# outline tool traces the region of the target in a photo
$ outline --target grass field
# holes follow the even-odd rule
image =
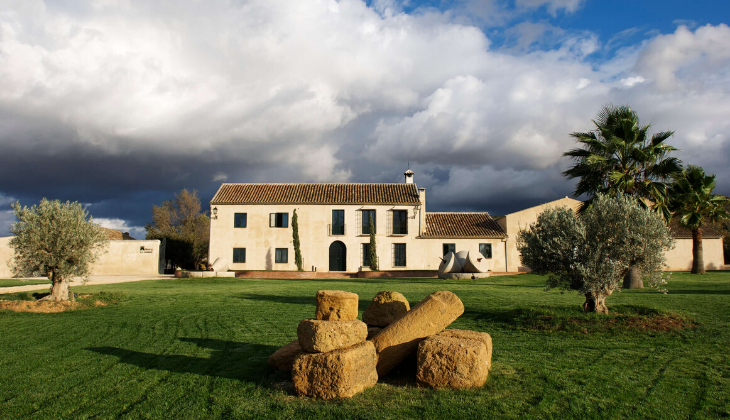
[[[580,314],[581,297],[576,293],[544,292],[544,278],[530,274],[475,281],[442,281],[429,279],[345,280],[301,280],[182,279],[174,281],[152,281],[73,288],[78,293],[109,292],[122,297],[119,302],[103,307],[53,314],[0,312],[0,418],[167,418],[176,419],[199,418],[418,418],[437,419],[460,418],[649,418],[730,418],[730,272],[702,275],[674,274],[666,295],[653,290],[633,290],[615,294],[606,301],[613,312],[625,314],[671,314],[695,320],[697,327],[674,332],[650,332],[606,326],[605,318]],[[484,388],[460,391],[436,391],[416,387],[410,369],[405,367],[353,399],[329,402],[292,396],[289,375],[269,369],[265,359],[277,348],[295,339],[298,321],[314,315],[314,293],[320,289],[342,289],[360,294],[362,311],[378,290],[399,290],[414,304],[435,290],[451,290],[463,300],[467,311],[450,327],[488,331],[494,339],[493,369]]]
[[[10,279],[0,279],[0,287],[7,287],[22,286],[42,284],[51,284],[50,280],[42,278],[40,279],[30,279],[26,280]]]

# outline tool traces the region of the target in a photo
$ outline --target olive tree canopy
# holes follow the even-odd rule
[[[592,206],[579,217],[572,210],[564,208],[549,208],[539,215],[537,221],[518,233],[518,248],[521,253],[521,262],[537,273],[548,275],[547,287],[576,290],[585,295],[584,310],[588,312],[609,313],[604,300],[621,286],[625,275],[631,267],[637,267],[646,275],[651,285],[655,286],[664,282],[661,273],[664,263],[664,252],[673,246],[673,240],[669,229],[660,214],[639,206],[634,198],[622,194],[612,197],[597,194]]]
[[[15,237],[10,240],[10,245],[14,250],[14,256],[9,266],[15,275],[28,276],[40,274],[47,275],[52,282],[51,293],[47,299],[58,301],[69,300],[69,281],[72,276],[86,278],[90,273],[90,265],[97,260],[107,242],[107,234],[92,223],[92,218],[79,202],[62,202],[58,200],[51,201],[43,198],[38,206],[24,207],[18,201],[12,205],[13,212],[17,219],[10,228]]]

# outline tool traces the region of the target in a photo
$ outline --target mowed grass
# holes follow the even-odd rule
[[[0,279],[0,288],[5,287],[26,286],[30,285],[45,284],[51,284],[50,280],[43,278],[35,278],[31,279],[24,280],[16,279]]]
[[[617,328],[603,318],[580,313],[581,296],[576,293],[544,292],[544,278],[534,275],[499,277],[476,281],[443,281],[431,279],[343,280],[298,280],[180,279],[73,288],[76,293],[116,292],[123,300],[103,307],[53,314],[0,312],[0,418],[164,418],[177,419],[218,418],[417,418],[436,419],[459,418],[644,418],[669,419],[730,417],[730,272],[703,275],[674,274],[666,295],[651,289],[626,291],[612,295],[607,302],[611,310],[623,316],[671,315],[694,322],[697,326],[670,333]],[[494,340],[493,369],[484,388],[458,391],[436,391],[415,386],[412,367],[404,367],[355,398],[338,401],[323,401],[293,396],[290,375],[270,369],[266,358],[279,347],[295,339],[299,320],[314,316],[314,294],[319,289],[339,289],[359,293],[361,312],[378,290],[399,290],[414,304],[436,290],[449,290],[461,297],[467,311],[450,327],[489,332]]]

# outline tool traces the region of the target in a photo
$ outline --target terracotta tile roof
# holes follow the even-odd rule
[[[677,218],[673,218],[671,221],[669,226],[673,237],[679,239],[692,238],[692,233],[690,229],[685,227],[681,226]],[[702,238],[722,238],[723,236],[722,232],[716,225],[702,225]]]
[[[426,212],[426,227],[422,237],[445,238],[502,238],[507,236],[499,224],[493,220],[488,213],[442,213]]]
[[[396,183],[398,184],[378,183],[296,183],[292,184],[270,183],[261,184],[245,183],[224,183],[219,189],[211,201],[211,204],[416,204],[420,202],[416,184]]]

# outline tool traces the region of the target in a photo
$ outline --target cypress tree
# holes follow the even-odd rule
[[[298,271],[303,271],[302,264],[303,264],[300,246],[300,242],[298,230],[298,217],[295,209],[293,212],[292,223],[293,240],[295,256],[295,262]]]
[[[379,271],[376,245],[375,232],[375,228],[373,219],[371,214],[369,221],[370,239],[370,243],[369,247],[370,251],[369,258],[369,264],[372,271]]]

